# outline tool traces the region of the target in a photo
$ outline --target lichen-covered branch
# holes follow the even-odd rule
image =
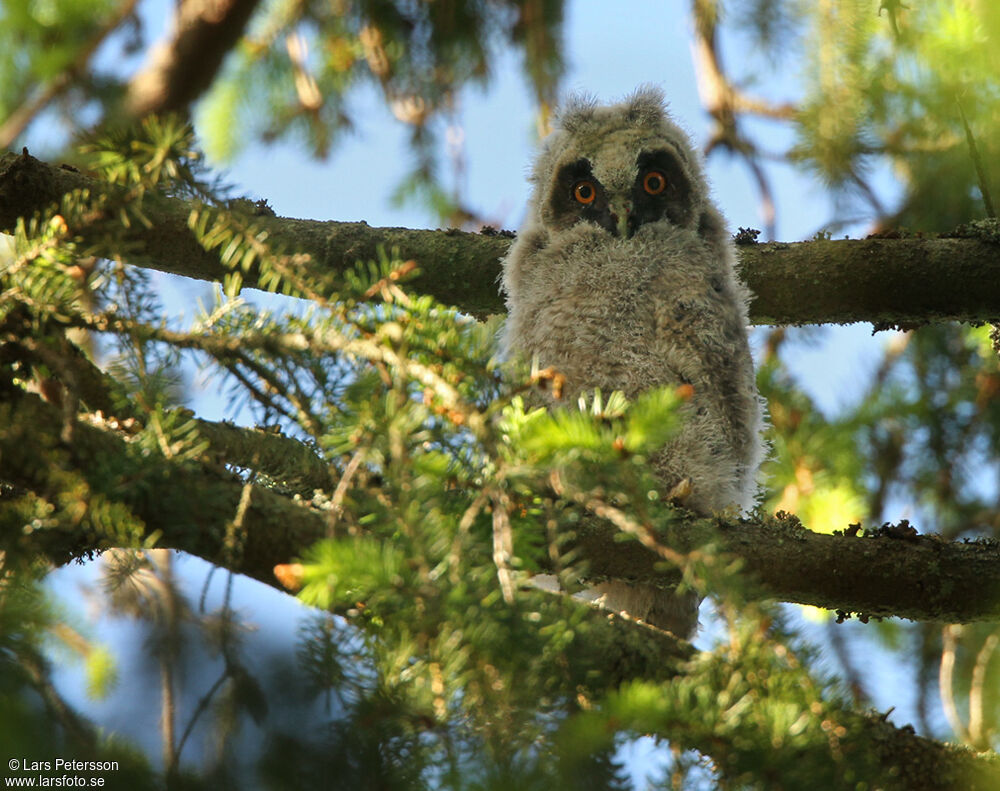
[[[255,488],[243,520],[244,535],[238,552],[232,553],[225,545],[228,524],[235,518],[244,482],[220,464],[151,458],[137,471],[135,463],[123,465],[129,475],[128,481],[116,479],[117,461],[128,457],[128,441],[122,432],[82,422],[75,423],[72,441],[67,444],[60,435],[61,411],[38,396],[7,386],[0,401],[0,477],[7,487],[0,501],[0,531],[15,530],[23,505],[17,501],[32,492],[59,504],[46,525],[28,525],[19,541],[14,534],[5,535],[5,544],[15,554],[22,541],[31,556],[47,558],[52,563],[63,564],[116,544],[116,536],[100,535],[101,509],[112,505],[127,509],[141,534],[134,536],[139,542],[160,533],[159,547],[180,549],[277,587],[272,571],[274,564],[291,558],[325,534],[325,516],[297,502],[262,487]],[[72,490],[75,501],[66,500],[66,492]]]
[[[860,240],[838,240],[740,245],[741,272],[755,296],[750,319],[759,324],[793,324],[871,322],[879,327],[953,320],[985,323],[1000,317],[1000,245],[995,238],[876,238]],[[268,243],[278,249],[310,254],[309,273],[320,282],[360,261],[376,259],[378,246],[417,262],[422,273],[409,285],[474,315],[483,316],[504,310],[497,284],[501,259],[511,243],[509,235],[371,227],[364,223],[326,222],[255,216],[252,221],[267,234]],[[205,251],[187,225],[193,206],[182,200],[160,198],[143,207],[152,227],[134,224],[123,241],[137,244],[141,251],[134,263],[202,280],[221,281],[228,271],[215,254]],[[74,171],[58,168],[23,154],[8,153],[0,157],[0,229],[11,232],[19,217],[30,217],[73,189],[114,190],[107,185]],[[259,273],[253,268],[242,277],[245,285],[255,287]],[[72,229],[87,239],[88,227]]]
[[[938,791],[944,789],[956,791],[987,791],[996,788],[1000,774],[1000,759],[995,752],[977,752],[962,746],[938,742],[916,734],[911,726],[897,728],[880,715],[863,715],[864,723],[855,733],[855,740],[851,747],[860,752],[871,750],[885,771],[886,788],[896,788],[908,791]]]
[[[1000,543],[986,540],[974,542],[948,542],[931,535],[919,535],[907,524],[888,526],[856,535],[815,533],[803,527],[796,517],[777,518],[764,516],[748,519],[691,519],[664,536],[664,543],[677,552],[691,552],[712,543],[741,561],[745,572],[760,585],[760,595],[871,617],[899,617],[923,621],[964,622],[1000,619]],[[616,529],[596,523],[578,531],[581,554],[589,559],[589,573],[596,578],[629,578],[643,583],[665,580],[660,558],[636,541],[622,542]]]

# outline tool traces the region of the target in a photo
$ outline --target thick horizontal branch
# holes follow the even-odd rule
[[[274,564],[290,560],[325,535],[326,521],[324,515],[261,486],[255,486],[237,535],[238,547],[228,546],[231,525],[237,514],[244,483],[220,464],[148,458],[144,465],[117,463],[130,453],[125,433],[82,422],[74,423],[72,440],[66,443],[61,435],[62,410],[29,393],[7,386],[0,401],[0,479],[6,486],[0,505],[15,498],[20,489],[60,503],[80,526],[69,530],[66,525],[27,530],[19,539],[7,518],[0,518],[0,546],[11,557],[22,550],[61,565],[116,544],[85,526],[90,519],[103,524],[102,508],[110,501],[126,508],[142,525],[141,542],[158,535],[157,546],[182,550],[279,588],[273,573]],[[119,467],[127,471],[128,481],[119,480],[113,471]],[[79,501],[66,502],[67,486]],[[11,518],[20,518],[16,503]]]
[[[909,325],[948,320],[983,322],[1000,318],[1000,243],[974,238],[870,239],[740,245],[740,270],[755,297],[751,307],[751,320],[760,324],[793,324],[871,322],[878,326]],[[411,286],[479,317],[505,310],[497,286],[501,259],[511,243],[510,235],[368,227],[365,223],[326,222],[255,216],[252,221],[266,230],[268,242],[279,249],[312,255],[312,274],[322,280],[363,260],[375,259],[378,247],[398,249],[400,257],[416,260],[423,272]],[[198,279],[220,281],[227,271],[214,253],[205,252],[187,226],[192,205],[178,199],[161,199],[143,208],[153,227],[134,226],[125,237],[143,251],[142,265]],[[12,231],[19,217],[28,217],[56,202],[65,192],[84,187],[97,191],[114,189],[77,172],[54,167],[29,156],[10,153],[0,156],[0,230]],[[244,275],[244,284],[253,287],[258,282],[256,270]],[[87,238],[89,228],[72,229]]]
[[[480,317],[504,310],[498,291],[499,261],[510,245],[510,239],[504,236],[391,228],[373,228],[364,223],[341,223],[254,216],[252,222],[266,230],[268,244],[279,251],[311,254],[314,265],[310,273],[320,282],[360,261],[376,260],[380,245],[388,252],[396,248],[404,259],[416,259],[424,272],[411,283],[412,287]],[[229,271],[216,254],[205,251],[187,225],[193,205],[179,199],[163,198],[144,204],[143,211],[153,224],[148,228],[135,223],[130,229],[118,229],[124,242],[137,245],[136,264],[166,272],[209,281],[221,281]],[[75,171],[55,167],[27,155],[7,153],[0,156],[0,231],[13,232],[19,217],[28,218],[56,203],[66,193],[79,188],[115,194],[115,188]],[[87,243],[99,243],[101,229],[73,228]],[[242,275],[245,286],[256,287],[259,273],[255,267]]]
[[[1000,620],[1000,543],[985,540],[965,543],[949,543],[934,536],[918,535],[909,525],[872,531],[870,535],[847,536],[815,533],[803,527],[795,517],[769,518],[758,520],[691,519],[670,532],[663,542],[677,552],[692,552],[710,544],[742,561],[744,571],[761,585],[764,593],[782,601],[805,604],[872,617],[901,617],[914,620],[959,623],[984,620]],[[661,558],[635,540],[622,541],[622,534],[607,523],[596,523],[579,529],[578,545],[593,577],[656,583],[671,579],[672,570],[663,571]]]

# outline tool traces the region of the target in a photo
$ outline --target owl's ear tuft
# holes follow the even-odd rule
[[[584,93],[577,93],[569,96],[558,110],[555,123],[557,127],[565,130],[571,134],[578,132],[582,127],[594,118],[598,100],[592,94]]]
[[[654,126],[662,122],[666,114],[665,99],[663,92],[659,87],[651,84],[641,85],[634,93],[625,98],[624,106],[626,119],[637,124],[643,125]]]

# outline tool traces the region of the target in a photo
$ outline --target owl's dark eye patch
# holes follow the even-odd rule
[[[613,233],[616,229],[609,209],[607,197],[603,186],[593,175],[589,160],[582,158],[564,165],[557,171],[555,184],[549,201],[548,208],[553,226],[561,228],[569,228],[582,220],[595,223]]]
[[[692,219],[691,186],[684,169],[673,153],[666,149],[642,152],[637,159],[638,173],[632,192],[633,211],[629,221],[630,229],[633,233],[643,224],[666,219],[679,226],[689,226]]]

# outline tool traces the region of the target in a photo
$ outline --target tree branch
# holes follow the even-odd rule
[[[715,136],[727,137],[729,133],[726,127],[734,123],[737,114],[750,113],[777,120],[788,121],[793,120],[797,112],[796,106],[790,102],[777,104],[765,99],[746,95],[730,82],[722,65],[718,36],[718,17],[714,3],[703,0],[693,0],[692,7],[695,40],[692,46],[692,56],[695,68],[697,89],[701,100],[706,110],[716,121],[720,127]]]
[[[747,519],[689,519],[676,526],[662,542],[678,553],[688,553],[714,543],[721,552],[741,559],[743,571],[762,586],[759,595],[872,617],[900,617],[922,621],[965,622],[1000,619],[1000,543],[989,540],[951,544],[933,535],[919,535],[907,525],[889,526],[858,536],[819,534],[804,528],[795,516],[765,517]],[[576,545],[589,563],[589,573],[594,579],[610,578],[659,583],[670,580],[659,557],[636,541],[622,541],[620,532],[606,524],[588,524],[578,530]]]
[[[755,298],[751,306],[751,321],[760,324],[793,324],[871,322],[879,327],[953,320],[985,323],[1000,317],[1000,244],[976,238],[871,238],[867,239],[739,245],[741,271]],[[397,248],[401,257],[416,260],[423,271],[411,286],[478,317],[504,311],[497,287],[501,259],[511,243],[508,235],[370,227],[365,223],[339,223],[255,216],[252,221],[266,231],[269,245],[312,255],[311,273],[321,280],[352,266],[356,261],[376,259],[378,247]],[[162,198],[143,206],[153,227],[135,225],[126,231],[125,241],[139,244],[148,260],[141,265],[193,278],[218,281],[228,272],[215,254],[204,250],[188,227],[190,212],[197,207],[182,200]],[[116,188],[76,172],[51,166],[29,156],[8,153],[0,157],[0,230],[12,231],[19,217],[27,218],[57,202],[65,192],[83,188],[115,195]],[[74,229],[87,241],[96,241],[102,234],[84,227]],[[256,286],[258,271],[244,273],[244,284]]]
[[[173,28],[169,35],[152,49],[144,66],[129,82],[125,102],[125,106],[130,116],[137,118],[153,113],[184,111],[210,87],[227,55],[239,40],[260,0],[182,0],[177,5]]]
[[[860,753],[872,749],[886,772],[887,786],[912,791],[939,791],[945,789],[956,791],[988,791],[995,788],[1000,777],[1000,758],[993,752],[977,753],[963,746],[938,742],[918,735],[910,725],[897,728],[880,715],[861,715],[865,720],[856,734],[858,738],[852,746]]]
[[[259,471],[280,482],[287,487],[294,487],[296,491],[309,496],[317,489],[330,490],[335,484],[334,471],[307,445],[293,438],[258,427],[254,428],[240,426],[227,421],[217,422],[194,418],[196,422],[198,435],[209,443],[213,452],[218,454],[230,464]]]
[[[58,566],[89,555],[116,543],[83,526],[103,523],[102,511],[109,501],[124,507],[141,523],[143,540],[160,534],[157,546],[182,550],[281,589],[272,573],[274,564],[289,560],[325,535],[325,516],[300,503],[260,486],[254,489],[242,523],[244,533],[237,553],[226,545],[227,528],[236,516],[244,482],[218,464],[183,462],[151,458],[140,469],[131,464],[127,482],[113,476],[114,461],[129,455],[128,440],[119,432],[81,422],[75,423],[72,442],[64,443],[60,435],[61,410],[16,387],[7,387],[0,402],[0,478],[7,486],[0,500],[0,526],[9,529],[10,525],[23,520],[16,501],[17,487],[58,502],[75,529],[50,525],[21,536],[33,556],[42,556]],[[9,553],[19,545],[18,536],[4,532],[4,544]],[[73,484],[73,501],[61,496],[69,483]]]

